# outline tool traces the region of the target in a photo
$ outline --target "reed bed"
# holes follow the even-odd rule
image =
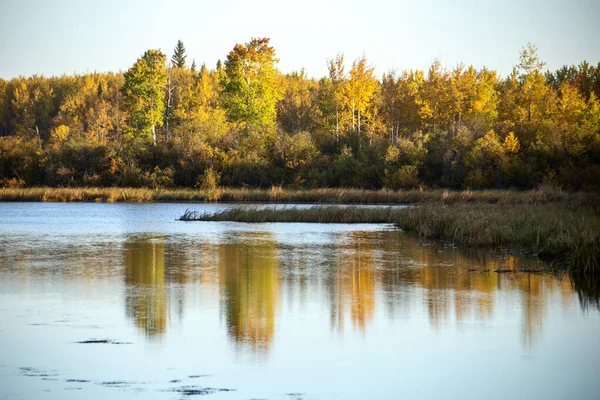
[[[267,189],[229,188],[199,189],[160,189],[138,188],[0,188],[0,201],[70,202],[244,202],[334,204],[411,204],[432,203],[452,205],[459,204],[531,205],[557,203],[572,206],[590,205],[600,207],[598,193],[568,192],[553,188],[543,188],[527,191],[503,190],[461,191],[439,190],[422,191],[416,190],[399,191],[385,190],[369,190],[342,188],[328,188],[304,190],[283,189],[279,186]]]
[[[423,238],[442,240],[460,247],[481,247],[506,248],[529,253],[537,254],[540,258],[586,272],[595,271],[600,272],[600,215],[591,207],[570,207],[554,204],[537,204],[514,207],[510,205],[466,204],[441,205],[437,204],[423,204],[413,207],[381,207],[373,208],[355,207],[317,206],[309,208],[260,208],[248,207],[228,209],[214,214],[202,214],[188,210],[180,219],[184,221],[229,221],[262,223],[271,222],[363,223],[391,223],[404,230],[415,232]]]

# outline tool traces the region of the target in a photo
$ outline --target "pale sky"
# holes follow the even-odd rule
[[[194,58],[199,66],[204,62],[211,68],[231,50],[236,42],[245,43],[252,37],[270,37],[280,60],[279,67],[284,73],[305,68],[309,76],[320,77],[327,74],[326,60],[343,51],[348,62],[364,54],[379,74],[392,69],[427,69],[433,60],[438,59],[449,69],[460,63],[495,69],[505,77],[517,63],[519,51],[528,41],[538,45],[540,56],[551,70],[586,60],[595,65],[600,61],[600,0],[594,0],[490,0],[421,1],[387,0],[304,0],[300,1],[266,0],[231,1],[153,0],[0,0],[0,76],[5,79],[36,74],[47,76],[98,71],[125,71],[149,48],[159,48],[170,58],[177,40],[181,38],[187,50],[189,64]]]

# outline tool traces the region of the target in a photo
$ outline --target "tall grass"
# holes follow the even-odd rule
[[[159,189],[137,188],[0,188],[0,201],[103,202],[249,202],[295,203],[347,204],[412,204],[427,203],[450,204],[471,204],[528,205],[558,203],[572,205],[598,205],[598,195],[593,193],[572,193],[553,188],[543,188],[529,191],[499,190],[467,191],[434,190],[428,191],[409,190],[405,191],[348,189],[349,188],[330,188],[303,190],[295,190],[273,187],[269,189],[252,189],[226,188],[204,189]]]
[[[403,230],[416,232],[422,238],[443,240],[460,247],[499,247],[537,254],[540,258],[569,265],[574,268],[586,271],[600,271],[600,216],[590,207],[572,207],[554,204],[538,204],[515,207],[511,205],[465,204],[444,205],[436,204],[421,204],[414,207],[399,208],[389,207],[365,208],[355,207],[318,206],[305,209],[297,208],[255,208],[249,207],[229,209],[213,214],[201,214],[187,210],[180,220],[259,222],[309,222],[332,223],[392,223]]]

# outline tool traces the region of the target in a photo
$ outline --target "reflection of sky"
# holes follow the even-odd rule
[[[467,273],[466,268],[492,269],[531,266],[529,261],[508,256],[491,258],[488,253],[467,255],[451,249],[425,246],[386,225],[191,223],[174,221],[189,204],[32,204],[0,204],[0,396],[10,388],[31,398],[52,389],[48,398],[64,398],[65,379],[94,380],[79,393],[89,397],[129,397],[132,392],[101,386],[99,381],[128,380],[148,398],[172,398],[169,380],[184,379],[190,375],[213,374],[202,381],[205,386],[239,389],[218,395],[224,398],[285,398],[285,393],[308,393],[307,398],[396,398],[401,386],[403,397],[480,397],[489,395],[490,377],[501,376],[512,383],[493,390],[500,397],[584,398],[600,389],[589,371],[597,371],[600,350],[597,345],[600,317],[593,307],[584,313],[566,275]],[[21,366],[56,371],[60,381],[47,381],[18,373]],[[132,343],[124,345],[80,345],[75,342],[95,338]],[[194,208],[216,209],[223,206],[194,204]],[[427,384],[434,377],[438,385]]]

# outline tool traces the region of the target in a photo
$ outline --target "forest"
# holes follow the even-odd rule
[[[278,57],[268,38],[252,38],[248,43],[238,44],[213,68],[188,61],[184,44],[179,40],[170,58],[159,50],[147,50],[126,72],[0,79],[0,187],[137,187],[160,188],[191,187],[242,187],[265,188],[279,186],[298,189],[336,187],[405,189],[436,188],[465,189],[513,188],[528,189],[547,184],[571,190],[593,190],[600,187],[600,66],[586,62],[552,71],[547,70],[534,45],[528,44],[514,54],[516,65],[506,78],[491,69],[460,65],[448,70],[437,60],[426,70],[389,71],[378,77],[365,55],[349,63],[341,53],[327,60],[328,75],[319,79],[308,77],[304,70],[284,74],[277,69]]]

